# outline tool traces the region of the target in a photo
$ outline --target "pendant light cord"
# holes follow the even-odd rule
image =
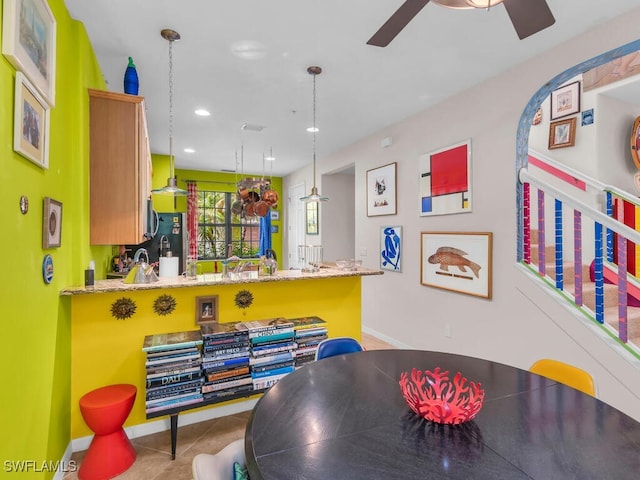
[[[173,40],[170,39],[169,42],[169,139],[170,173],[170,178],[174,178],[174,169],[173,146],[173,56],[172,54]]]
[[[313,182],[314,190],[316,187],[316,130],[317,132],[316,123],[316,78],[317,74],[315,72],[313,75],[313,142],[312,146],[313,150]]]

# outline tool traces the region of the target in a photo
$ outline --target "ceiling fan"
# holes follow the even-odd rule
[[[483,8],[487,9],[496,5],[503,3],[519,38],[523,39],[540,31],[554,24],[555,20],[546,0],[431,0],[436,3],[447,8],[458,9]],[[398,9],[369,40],[366,44],[382,47],[387,46],[400,32],[427,4],[430,0],[406,0]]]

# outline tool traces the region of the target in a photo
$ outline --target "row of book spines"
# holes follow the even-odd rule
[[[182,386],[179,388],[174,388],[176,389],[169,388],[154,390],[147,390],[146,393],[145,399],[147,402],[161,399],[171,398],[179,395],[188,394],[201,393],[201,389],[203,382],[194,383],[188,386]]]
[[[191,359],[196,359],[200,357],[201,353],[198,349],[197,351],[176,355],[169,355],[165,356],[151,357],[147,356],[145,363],[146,365],[150,365],[183,361]]]
[[[209,393],[231,389],[241,386],[248,385],[253,385],[253,389],[256,390],[269,387],[288,374],[295,370],[295,367],[291,367],[286,371],[258,377],[255,377],[251,375],[221,383],[205,384],[202,387],[202,394],[205,395]]]
[[[184,399],[188,399],[195,398],[202,395],[201,388],[199,388],[196,390],[180,392],[170,396],[148,399],[146,399],[145,404],[147,407],[173,403]]]
[[[202,338],[196,340],[173,344],[162,344],[147,346],[143,346],[142,351],[149,353],[153,353],[166,352],[185,349],[194,347],[202,345]]]
[[[147,378],[146,384],[147,388],[169,385],[197,379],[203,377],[203,373],[201,369],[199,371],[195,372],[186,373],[164,376],[157,378]]]
[[[321,335],[325,335],[329,334],[327,328],[323,327],[318,327],[320,328],[311,328],[298,330],[294,330],[294,331],[296,338],[303,337]]]
[[[295,358],[293,351],[287,351],[278,353],[270,355],[266,355],[258,357],[253,357],[247,356],[229,359],[225,359],[210,361],[204,361],[202,364],[202,369],[206,372],[213,372],[219,370],[224,370],[234,366],[236,367],[246,365],[262,365],[290,360]]]
[[[185,398],[177,399],[163,403],[154,405],[151,407],[146,407],[146,414],[162,411],[184,406],[191,405],[203,402],[204,398],[201,393],[191,398]]]
[[[219,338],[203,339],[203,346],[206,347],[219,346],[224,349],[224,345],[230,344],[241,343],[245,343],[249,341],[249,337],[247,333],[243,335],[239,335],[230,337],[223,338]]]

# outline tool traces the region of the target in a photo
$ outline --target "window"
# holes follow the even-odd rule
[[[235,202],[241,202],[236,192],[198,191],[197,197],[198,211],[198,258],[202,260],[225,259],[231,254],[241,258],[256,257],[259,251],[260,231],[260,217],[256,216],[250,217],[233,213],[232,208]],[[228,251],[231,244],[231,252]]]

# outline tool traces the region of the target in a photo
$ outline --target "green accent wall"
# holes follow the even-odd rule
[[[4,434],[0,444],[1,471],[6,474],[10,465],[5,462],[34,461],[37,467],[17,474],[14,478],[53,478],[54,473],[42,468],[42,462],[61,460],[70,441],[70,389],[71,313],[69,300],[60,298],[59,292],[63,287],[83,283],[83,270],[95,259],[98,278],[103,278],[111,247],[90,247],[88,240],[88,103],[87,88],[105,88],[104,80],[83,25],[71,19],[62,0],[50,0],[49,4],[57,23],[56,68],[56,105],[50,112],[49,169],[43,169],[13,151],[15,70],[4,56],[0,57],[0,183],[0,203],[8,216],[3,220],[4,230],[0,247],[4,257],[0,282],[2,309],[0,362],[4,387],[0,391],[0,422]],[[61,247],[46,250],[42,249],[43,199],[46,195],[63,203]],[[42,264],[45,253],[53,258],[54,272],[52,283],[48,285],[43,281]],[[19,203],[22,194],[28,197],[30,210],[24,215],[20,212]]]

